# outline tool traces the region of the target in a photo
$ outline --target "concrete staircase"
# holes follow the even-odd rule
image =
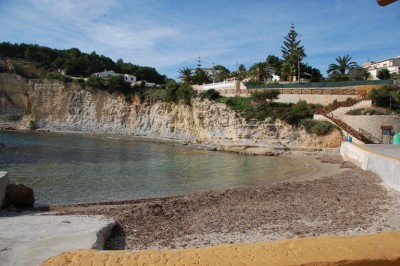
[[[339,108],[344,107],[350,107],[362,102],[359,100],[356,101],[338,102],[329,106],[316,110],[315,114],[318,114],[324,116],[343,130],[356,139],[366,144],[373,144],[380,143],[380,141],[367,131],[360,128],[358,131],[338,118],[331,113]]]

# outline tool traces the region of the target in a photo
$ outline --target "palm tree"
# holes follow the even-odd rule
[[[303,46],[298,46],[294,51],[294,57],[296,58],[297,62],[298,81],[300,84],[300,62],[301,62],[303,58],[307,56],[305,53],[304,48]]]
[[[181,69],[177,72],[180,74],[178,78],[179,78],[182,82],[191,83],[192,79],[193,70],[190,68],[186,67],[186,68]]]
[[[358,66],[356,62],[350,60],[353,58],[351,56],[347,54],[346,56],[340,57],[340,56],[336,58],[337,64],[330,64],[328,69],[327,72],[327,73],[331,75],[332,74],[338,73],[343,76],[346,74],[346,70],[350,70]]]
[[[271,66],[270,68],[266,62],[261,62],[254,64],[250,69],[250,75],[254,78],[261,82],[264,81],[266,81],[268,77],[270,77],[274,71],[274,70]]]

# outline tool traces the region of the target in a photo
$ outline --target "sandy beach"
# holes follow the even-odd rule
[[[209,191],[188,195],[164,198],[58,206],[51,207],[50,211],[62,214],[101,215],[114,219],[118,222],[110,238],[106,242],[106,249],[127,249],[132,250],[185,248],[209,246],[233,243],[249,243],[309,236],[334,235],[361,235],[371,233],[400,230],[400,193],[383,185],[379,177],[372,172],[364,171],[347,162],[342,161],[341,156],[303,156],[304,160],[309,162],[313,170],[309,175],[271,184],[218,191]]]

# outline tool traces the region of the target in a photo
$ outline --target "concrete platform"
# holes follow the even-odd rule
[[[395,159],[399,159],[400,161],[400,145],[380,144],[366,144],[362,145],[358,144],[360,148],[362,146],[369,151],[380,155],[389,157]]]
[[[69,250],[84,249],[102,249],[105,241],[115,223],[113,220],[100,216],[89,217],[83,216],[64,216],[46,215],[28,212],[20,212],[4,210],[0,212],[0,265],[15,266],[26,266],[38,265],[45,260],[50,257]]]
[[[246,244],[224,245],[204,248],[180,250],[130,252],[132,251],[103,251],[85,250],[63,253],[44,262],[42,266],[60,266],[64,265],[75,266],[97,266],[160,265],[264,265],[291,265],[314,266],[318,265],[331,266],[349,265],[358,266],[364,265],[373,266],[400,265],[400,232],[393,232],[366,236],[348,237],[325,237],[303,238],[252,244]]]

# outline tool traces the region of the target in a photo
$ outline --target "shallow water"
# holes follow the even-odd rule
[[[0,132],[0,141],[5,143],[6,147],[0,147],[0,171],[7,171],[10,175],[11,182],[20,183],[33,187],[35,192],[36,202],[42,204],[67,204],[71,203],[144,198],[187,194],[207,190],[214,190],[269,183],[307,174],[309,170],[304,165],[304,161],[280,157],[252,156],[192,149],[172,144],[158,143],[133,139],[128,136],[114,136],[81,134],[22,132]]]

